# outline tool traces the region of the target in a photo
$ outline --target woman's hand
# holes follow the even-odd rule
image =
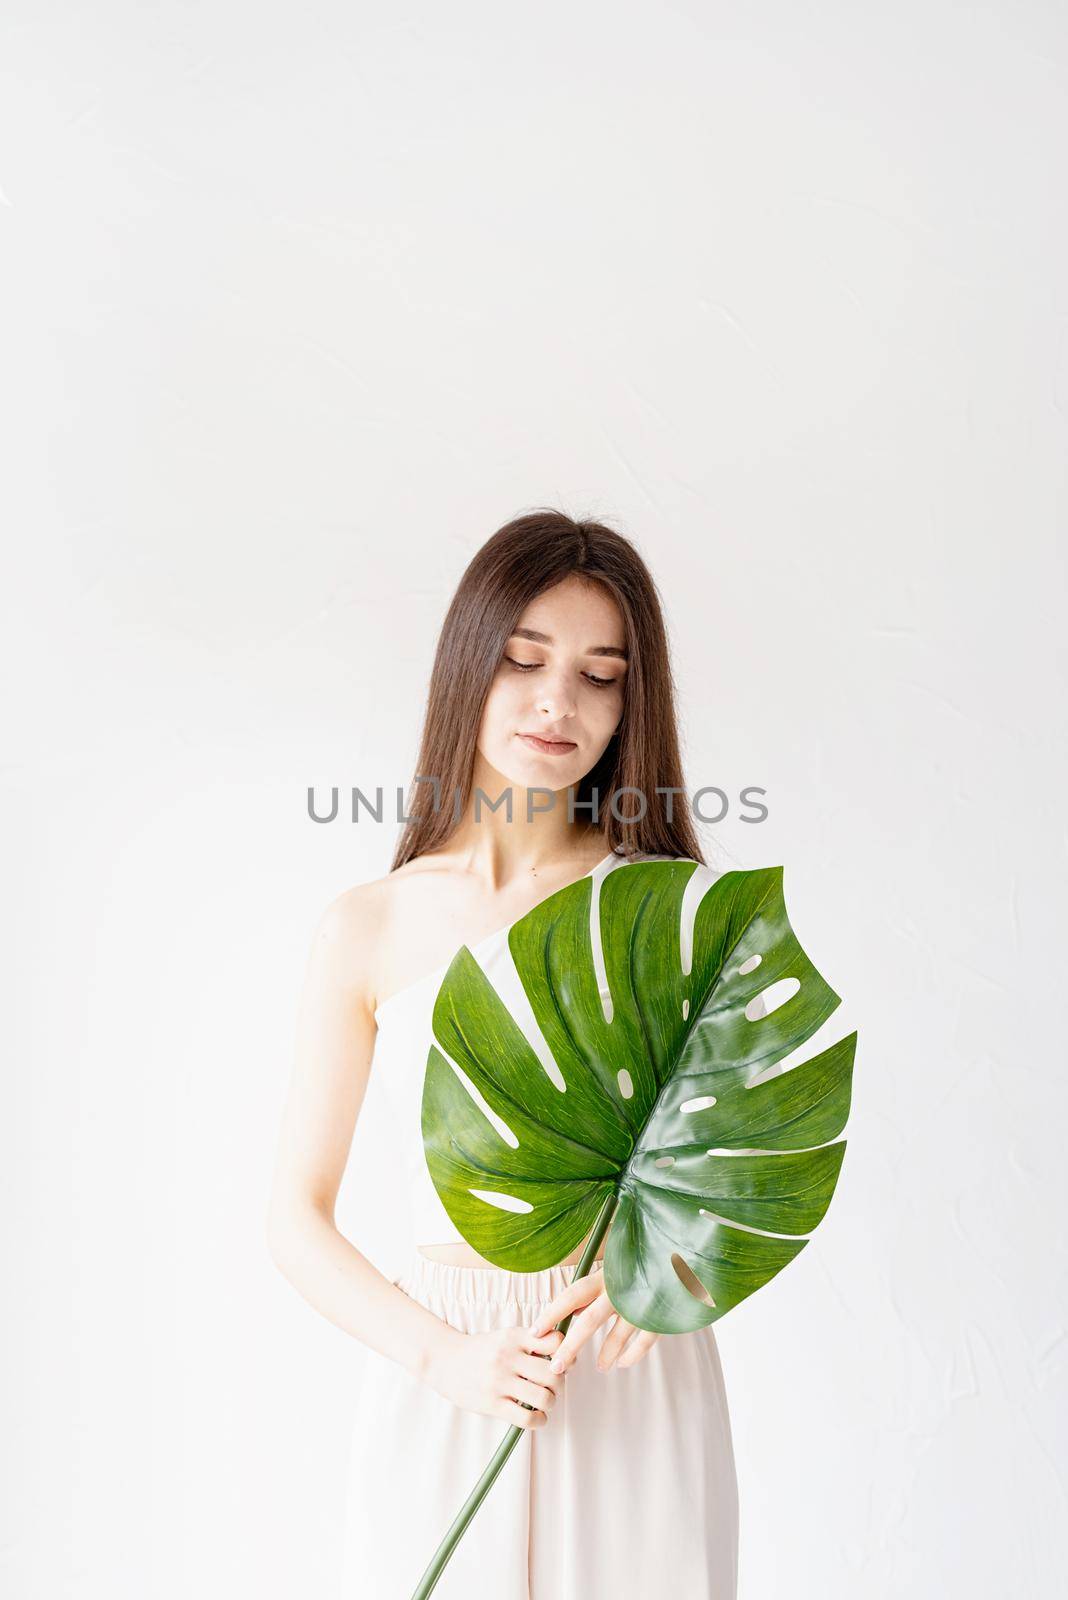
[[[615,1365],[621,1367],[632,1366],[645,1355],[659,1337],[657,1333],[637,1329],[616,1312],[604,1289],[602,1269],[598,1269],[566,1286],[534,1322],[532,1331],[537,1335],[552,1329],[569,1313],[574,1313],[563,1342],[550,1363],[550,1372],[566,1372],[575,1359],[578,1351],[599,1327],[615,1316],[615,1324],[604,1339],[596,1364],[598,1371],[608,1371]]]
[[[554,1330],[535,1337],[530,1327],[516,1326],[469,1334],[443,1323],[443,1336],[432,1354],[425,1375],[426,1381],[441,1395],[463,1409],[497,1417],[526,1429],[545,1425],[564,1381],[563,1374],[550,1371],[548,1359],[560,1348],[564,1335]]]

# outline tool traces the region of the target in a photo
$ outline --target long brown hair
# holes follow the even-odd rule
[[[530,600],[573,574],[602,585],[615,601],[623,621],[628,662],[622,719],[598,763],[576,786],[575,814],[579,821],[596,821],[590,802],[597,791],[599,825],[608,850],[627,855],[636,852],[703,860],[683,782],[667,635],[655,582],[640,555],[624,536],[598,521],[576,520],[552,508],[540,508],[504,524],[478,550],[464,572],[443,623],[433,664],[416,772],[405,808],[406,822],[390,870],[443,846],[459,824],[471,796],[475,753],[484,707],[508,640]],[[618,820],[609,806],[613,794],[618,794],[617,809],[632,820]],[[671,796],[672,820],[668,821],[668,797],[656,787],[680,791]],[[432,775],[440,779],[437,810],[433,785],[424,780]],[[645,817],[637,818],[641,794],[646,799]]]

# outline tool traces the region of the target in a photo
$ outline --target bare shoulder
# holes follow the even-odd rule
[[[441,863],[428,857],[412,860],[378,878],[352,886],[336,896],[321,912],[312,939],[312,956],[318,970],[373,1012],[390,982],[390,949],[398,922],[402,922],[411,892],[408,880],[427,877],[436,869],[440,873]]]
[[[389,888],[387,877],[355,885],[343,891],[327,904],[318,917],[312,937],[311,961],[324,978],[361,1000],[370,1012],[375,1007],[378,978],[376,958],[388,920]]]

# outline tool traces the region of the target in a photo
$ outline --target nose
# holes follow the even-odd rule
[[[563,671],[553,674],[547,671],[544,675],[540,675],[539,692],[537,703],[538,710],[551,720],[574,715],[575,709],[575,697]]]

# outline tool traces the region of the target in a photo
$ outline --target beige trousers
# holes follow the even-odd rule
[[[598,1372],[593,1363],[612,1325],[612,1318],[582,1346],[546,1425],[524,1432],[468,1527],[433,1591],[433,1600],[649,1600],[666,1592],[695,1600],[737,1600],[738,1497],[728,1409],[714,1328],[660,1338],[633,1367]],[[351,1432],[342,1600],[409,1600],[425,1568],[509,1427],[507,1421],[462,1410],[410,1376],[404,1368],[369,1349]],[[406,1268],[391,1281],[462,1332],[529,1323],[573,1277],[573,1265],[530,1274],[439,1264],[413,1251]]]

